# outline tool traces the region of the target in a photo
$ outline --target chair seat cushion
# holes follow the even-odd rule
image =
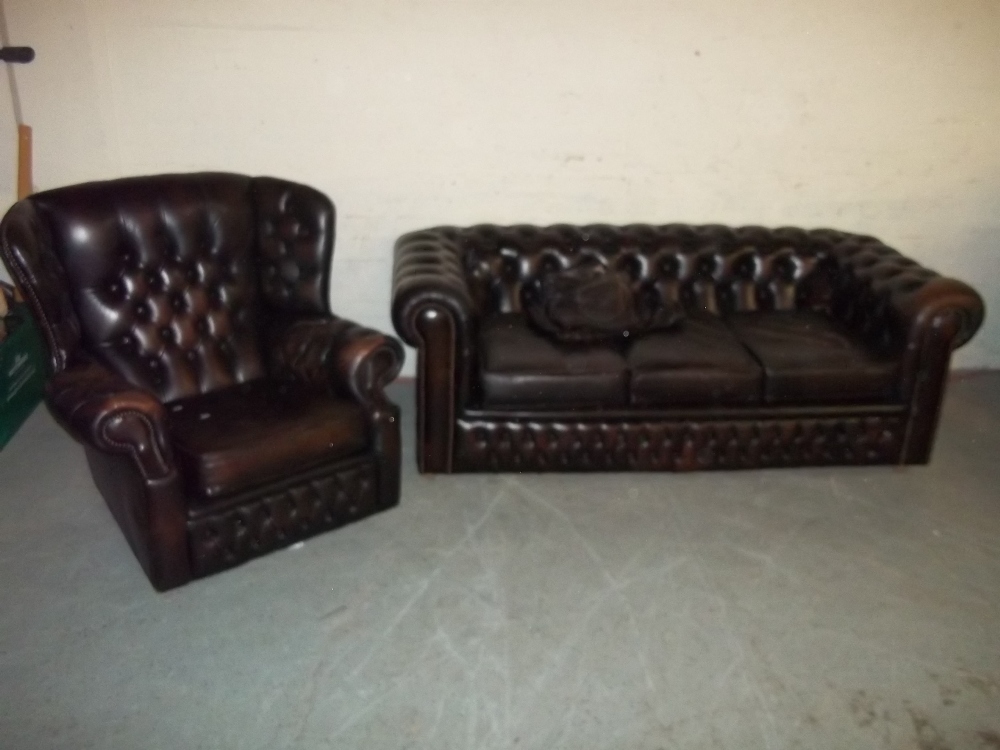
[[[877,352],[837,323],[821,313],[798,311],[745,313],[731,316],[728,321],[736,335],[761,363],[765,371],[764,400],[769,403],[842,402],[885,401],[895,398],[899,374],[899,362],[897,357]]]
[[[353,402],[308,392],[290,383],[260,380],[167,403],[169,434],[176,459],[193,491],[205,503],[333,460],[363,451],[368,446],[368,421],[362,409]]]
[[[626,401],[626,365],[623,355],[610,344],[570,344],[554,342],[532,329],[523,315],[505,314],[486,319],[480,330],[480,367],[483,402],[484,406],[539,408],[568,408],[624,405]]]
[[[677,330],[649,334],[637,340],[628,353],[627,364],[631,374],[630,399],[632,404],[639,406],[685,406],[742,405],[758,403],[762,395],[763,370],[720,318],[705,314],[691,314]]]

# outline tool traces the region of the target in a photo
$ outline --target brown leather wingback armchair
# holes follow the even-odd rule
[[[84,184],[39,193],[12,206],[0,226],[3,259],[34,312],[48,344],[52,371],[45,395],[48,406],[59,423],[84,446],[95,481],[153,585],[163,591],[397,504],[399,493],[399,423],[397,407],[387,400],[383,388],[399,373],[404,353],[396,339],[332,315],[327,296],[336,222],[333,204],[313,188],[277,179],[206,173],[132,178]]]

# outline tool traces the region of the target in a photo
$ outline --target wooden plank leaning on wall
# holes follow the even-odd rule
[[[12,64],[18,63],[22,64],[31,62],[36,55],[31,47],[11,47],[3,0],[0,1],[0,51],[0,58],[7,69],[12,107],[17,127],[18,146],[17,151],[17,200],[23,199],[33,193],[32,154],[32,128],[24,123],[17,83]],[[15,297],[19,302],[22,298],[19,289],[15,288]]]
[[[18,153],[17,176],[17,197],[19,201],[33,193],[32,164],[32,130],[30,126],[18,122]]]

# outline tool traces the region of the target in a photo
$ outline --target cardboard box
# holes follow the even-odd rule
[[[0,343],[0,450],[4,447],[35,408],[42,398],[47,369],[45,346],[34,320],[23,303],[15,303],[3,320],[7,335]]]

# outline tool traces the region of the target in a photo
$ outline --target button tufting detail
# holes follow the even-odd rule
[[[734,312],[807,309],[827,311],[844,323],[877,338],[898,333],[893,301],[917,293],[924,285],[940,277],[872,237],[828,230],[671,224],[667,225],[587,226],[554,225],[550,227],[481,225],[467,228],[443,227],[412,233],[398,242],[396,275],[434,276],[437,283],[467,289],[482,314],[520,312],[522,290],[542,273],[557,268],[571,268],[583,263],[596,263],[626,272],[638,288],[669,303],[680,302],[685,308],[725,314]]]
[[[378,494],[378,472],[374,462],[368,461],[309,480],[301,485],[265,493],[259,500],[189,523],[191,553],[195,576],[209,575],[290,543],[362,518],[380,510]]]
[[[541,423],[458,419],[456,437],[456,460],[468,471],[542,471],[555,467],[572,470],[680,470],[793,466],[855,463],[892,463],[898,460],[906,424],[901,417],[866,416],[835,418],[769,419],[754,421],[661,422]]]

